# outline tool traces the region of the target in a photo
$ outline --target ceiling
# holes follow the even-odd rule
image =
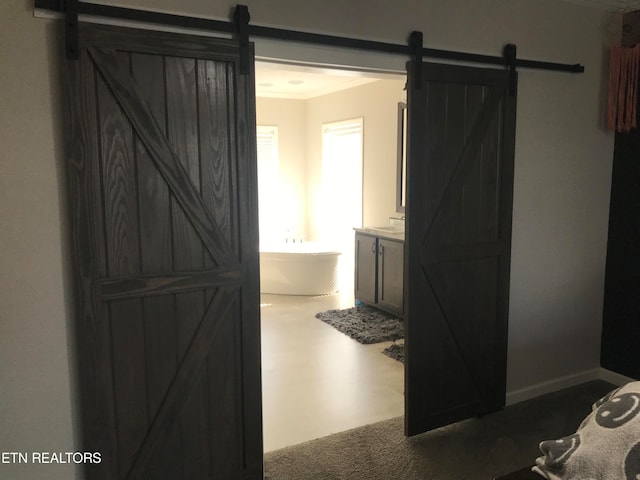
[[[300,99],[308,99],[369,83],[382,78],[400,78],[395,75],[364,72],[296,65],[281,64],[259,61],[256,64],[256,97]],[[560,0],[586,6],[621,12],[627,11],[640,10],[640,0]]]
[[[361,85],[385,78],[402,78],[398,75],[372,72],[355,71],[333,68],[326,68],[298,65],[293,65],[256,61],[256,97],[302,99],[308,99]]]

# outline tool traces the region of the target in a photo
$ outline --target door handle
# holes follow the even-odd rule
[[[376,241],[374,240],[372,244],[372,245],[371,249],[374,254],[376,253]]]

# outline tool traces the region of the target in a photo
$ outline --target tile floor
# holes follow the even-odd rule
[[[270,451],[357,427],[402,415],[404,411],[404,369],[402,364],[382,354],[382,350],[392,342],[369,345],[362,345],[315,318],[316,313],[330,309],[352,307],[354,302],[353,290],[338,294],[314,297],[261,294],[262,357],[264,450]]]

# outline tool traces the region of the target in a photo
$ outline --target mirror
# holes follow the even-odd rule
[[[397,170],[396,193],[396,212],[405,212],[406,188],[406,142],[407,134],[406,130],[407,122],[407,104],[399,101],[398,106],[397,125],[398,123],[397,146]]]

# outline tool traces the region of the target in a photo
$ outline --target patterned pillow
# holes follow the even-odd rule
[[[611,392],[594,404],[591,412],[584,420],[575,434],[556,440],[543,441],[539,446],[543,455],[536,460],[536,466],[532,469],[547,480],[640,480],[640,382],[632,382]]]

